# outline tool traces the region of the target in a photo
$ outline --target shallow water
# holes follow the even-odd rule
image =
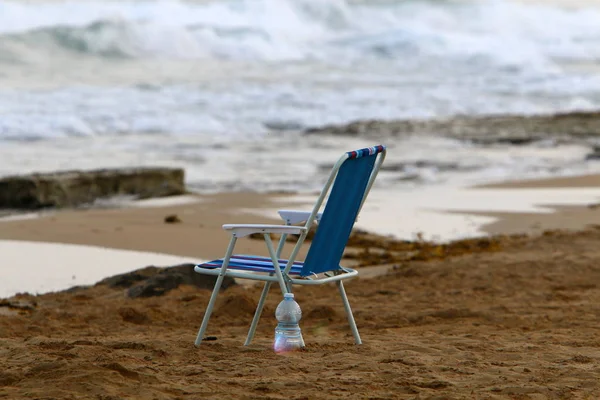
[[[192,258],[162,254],[134,251],[110,249],[93,246],[74,245],[57,243],[46,243],[4,240],[0,240],[0,252],[3,265],[3,279],[0,288],[0,298],[12,296],[17,293],[29,292],[33,294],[64,290],[74,286],[92,285],[106,277],[127,272],[145,267],[149,265],[169,266],[193,262]],[[35,254],[35,258],[23,256],[27,254]]]
[[[356,222],[357,228],[405,240],[424,240],[442,242],[488,235],[482,229],[484,225],[492,223],[498,219],[491,216],[477,215],[473,213],[552,213],[557,205],[584,206],[598,202],[600,198],[600,188],[505,189],[461,188],[443,185],[436,187],[429,187],[416,190],[395,189],[389,190],[374,190],[369,196]],[[313,197],[299,196],[294,199],[299,209],[309,210],[314,201]],[[265,212],[265,216],[275,214],[272,212]]]

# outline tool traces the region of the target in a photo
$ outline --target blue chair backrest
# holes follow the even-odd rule
[[[356,219],[361,207],[378,154],[385,150],[385,146],[378,146],[346,153],[348,157],[341,165],[336,177],[327,202],[310,247],[300,276],[305,276],[340,269],[339,264]]]

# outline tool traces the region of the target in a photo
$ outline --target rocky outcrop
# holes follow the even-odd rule
[[[586,160],[600,160],[600,146],[595,146],[592,148],[592,152],[587,155],[586,156]]]
[[[121,195],[133,196],[137,198],[149,198],[176,195],[185,193],[184,174],[183,169],[175,168],[133,168],[131,169],[107,169],[88,171],[73,171],[15,176],[0,178],[0,208],[19,209],[37,209],[51,207],[61,208],[78,206],[94,202],[96,200]]]
[[[570,141],[574,139],[582,140],[600,137],[600,112],[575,112],[549,115],[515,116],[510,115],[473,117],[469,116],[458,116],[446,119],[426,120],[408,120],[386,121],[375,120],[354,122],[350,124],[309,129],[305,134],[321,134],[355,136],[379,138],[389,136],[429,135],[442,136],[463,140],[467,140],[480,144],[502,143],[516,145],[521,145],[544,139],[559,139],[564,138]]]
[[[106,285],[113,288],[118,288],[127,289],[127,296],[132,298],[161,296],[183,284],[195,286],[204,289],[213,289],[217,276],[199,274],[194,271],[194,264],[183,264],[177,266],[162,268],[152,266],[126,273],[110,277],[101,281],[96,285]],[[222,290],[236,284],[233,278],[229,277],[225,277],[222,284]]]

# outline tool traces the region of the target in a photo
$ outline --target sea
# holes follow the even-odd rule
[[[414,193],[496,181],[600,172],[600,161],[589,159],[590,143],[541,141],[517,146],[501,143],[483,146],[447,137],[443,134],[401,136],[337,136],[304,134],[310,129],[365,120],[413,120],[488,115],[540,115],[600,109],[600,1],[463,0],[0,0],[0,176],[47,171],[157,165],[184,167],[189,188],[200,193],[241,191],[313,193],[321,187],[334,161],[345,151],[381,143],[389,147],[388,163],[404,166],[383,171],[374,189],[384,193]]]

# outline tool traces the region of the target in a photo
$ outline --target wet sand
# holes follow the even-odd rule
[[[40,218],[16,219],[0,223],[0,239],[24,240],[102,246],[119,249],[155,252],[206,259],[222,257],[229,238],[227,233],[220,228],[225,223],[282,223],[276,212],[278,206],[284,207],[285,203],[279,195],[275,204],[272,196],[249,193],[233,193],[226,194],[198,196],[198,201],[194,203],[168,205],[163,207],[133,207],[110,209],[69,210],[41,214]],[[264,245],[253,241],[240,241],[238,251],[243,252],[263,251]],[[166,223],[165,218],[169,216],[177,216],[178,223]],[[273,209],[271,219],[257,213]]]
[[[549,207],[548,213],[513,213],[509,212],[499,213],[472,213],[497,218],[495,222],[483,226],[482,230],[489,234],[497,234],[506,233],[510,234],[526,232],[533,234],[540,234],[547,230],[563,229],[568,230],[577,230],[583,228],[600,226],[600,196],[597,200],[584,206],[568,206],[557,204]],[[482,186],[483,188],[500,189],[529,189],[596,188],[600,187],[600,175],[587,175],[582,176],[551,178],[547,179],[506,182]]]

